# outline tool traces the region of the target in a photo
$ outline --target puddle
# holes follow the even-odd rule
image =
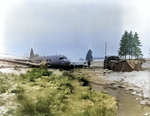
[[[136,98],[141,99],[140,97],[135,96],[128,92],[122,89],[118,89],[114,90],[109,88],[104,89],[102,85],[91,84],[93,90],[96,91],[107,91],[109,95],[111,95],[116,98],[119,102],[118,107],[118,111],[116,116],[144,116],[144,114],[150,114],[150,107],[149,107],[145,105],[141,105],[139,102],[139,101],[136,100]]]

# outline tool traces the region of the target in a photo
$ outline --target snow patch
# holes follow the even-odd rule
[[[141,92],[145,98],[150,96],[149,92],[150,93],[149,89],[150,91],[150,72],[147,70],[144,71],[140,71],[124,72],[114,72],[107,75],[107,79],[111,81],[117,81],[122,83],[122,84],[127,82],[128,83],[133,84],[135,86],[139,87]]]

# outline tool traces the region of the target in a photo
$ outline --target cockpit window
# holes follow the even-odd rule
[[[59,59],[61,60],[66,58],[60,57]]]
[[[51,61],[51,59],[47,59],[46,61],[49,62],[47,61]]]
[[[67,59],[67,57],[63,55],[64,56],[62,56],[59,58],[60,60],[65,59]]]
[[[67,59],[67,57],[63,55],[63,58],[66,59]]]

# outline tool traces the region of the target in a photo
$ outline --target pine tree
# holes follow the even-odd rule
[[[130,33],[128,35],[127,48],[128,50],[129,60],[131,55],[132,58],[132,52],[133,54],[132,48],[134,43],[132,31],[130,31]]]
[[[92,61],[93,59],[92,53],[91,49],[89,50],[88,51],[88,52],[86,56],[86,60],[88,61]]]
[[[122,37],[120,42],[119,55],[120,57],[125,56],[125,60],[128,53],[128,33],[129,32],[125,31],[123,36]]]
[[[140,58],[138,57],[143,56],[142,52],[140,48],[142,46],[137,33],[136,31],[134,35],[134,40],[135,44],[134,47],[134,55],[136,58]]]
[[[135,57],[138,58],[143,55],[140,47],[142,46],[137,33],[135,32],[134,36],[132,33],[132,32],[131,30],[129,34],[126,30],[123,36],[122,34],[122,37],[120,41],[120,46],[119,51],[118,53],[120,57],[125,56],[125,60],[127,55],[129,56],[129,60],[131,56],[131,60],[133,55]]]

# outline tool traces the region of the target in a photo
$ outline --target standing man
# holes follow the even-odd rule
[[[91,49],[89,49],[87,55],[86,54],[86,59],[84,59],[88,62],[88,66],[90,69],[91,62],[93,59],[92,53]]]
[[[86,61],[88,62],[88,68],[90,68],[91,62],[90,60]]]

